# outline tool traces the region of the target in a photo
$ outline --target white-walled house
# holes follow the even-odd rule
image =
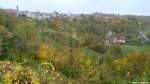
[[[111,46],[112,44],[119,43],[126,43],[127,38],[125,37],[127,36],[121,35],[114,35],[116,36],[112,36],[106,39],[105,40],[105,45],[107,46]]]

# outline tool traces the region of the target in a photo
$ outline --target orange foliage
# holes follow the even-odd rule
[[[126,69],[130,72],[135,73],[142,73],[143,68],[142,67],[147,65],[144,63],[149,62],[150,58],[149,55],[141,54],[137,52],[133,52],[131,53],[130,53],[125,57],[121,59],[114,60],[113,63],[116,69],[116,70],[120,71],[121,70]]]
[[[47,43],[42,43],[39,48],[37,52],[37,54],[38,58],[42,59],[46,59],[50,56],[51,56],[53,51],[54,51],[52,47],[51,49]]]

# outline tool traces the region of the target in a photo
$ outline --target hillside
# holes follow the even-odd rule
[[[100,13],[92,14],[81,14],[75,17],[57,17],[50,19],[45,19],[41,20],[28,18],[22,16],[18,17],[10,13],[0,10],[0,75],[0,84],[51,84],[49,83],[56,84],[129,84],[135,81],[145,82],[146,81],[150,81],[150,61],[150,55],[149,51],[150,49],[150,45],[149,41],[145,40],[138,32],[139,31],[143,32],[150,39],[150,23],[149,16],[121,16],[110,14],[98,14]]]

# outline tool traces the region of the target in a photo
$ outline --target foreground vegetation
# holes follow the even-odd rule
[[[21,17],[16,17],[13,15],[0,10],[0,84],[130,84],[133,82],[150,82],[150,52],[149,54],[150,46],[149,42],[144,43],[143,40],[134,40],[138,35],[137,31],[144,31],[148,30],[149,24],[150,24],[149,17],[140,16],[126,16],[104,15],[100,16],[94,15],[82,15],[73,19],[66,17],[59,17],[48,20],[34,20],[29,18]],[[123,35],[127,37],[129,41],[125,44],[116,43],[109,46],[105,45],[105,36],[108,30],[112,30],[114,35]],[[150,33],[146,32],[146,34],[149,38]],[[105,19],[105,17],[109,18],[111,19]]]

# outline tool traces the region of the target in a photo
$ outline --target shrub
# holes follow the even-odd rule
[[[54,56],[52,55],[54,55],[53,51],[54,53],[54,49],[51,47],[49,47],[49,45],[45,43],[42,43],[39,47],[37,51],[37,57],[41,59],[48,59],[49,58],[54,59]]]
[[[150,56],[145,54],[141,54],[137,52],[134,52],[130,53],[127,55],[128,56],[121,59],[114,60],[113,62],[115,69],[119,72],[121,77],[125,79],[129,79],[133,81],[135,80],[138,81],[142,81],[143,77],[147,76],[149,73],[149,71],[148,71],[150,68],[149,63],[150,65],[149,59],[150,61]]]
[[[5,84],[17,84],[15,83],[20,84],[39,84],[39,80],[37,72],[36,72],[33,70],[27,67],[22,67],[21,65],[14,63],[13,63],[9,61],[0,61],[0,65],[1,69],[0,67],[0,72],[2,75],[1,74],[0,79],[2,79],[4,83]]]

